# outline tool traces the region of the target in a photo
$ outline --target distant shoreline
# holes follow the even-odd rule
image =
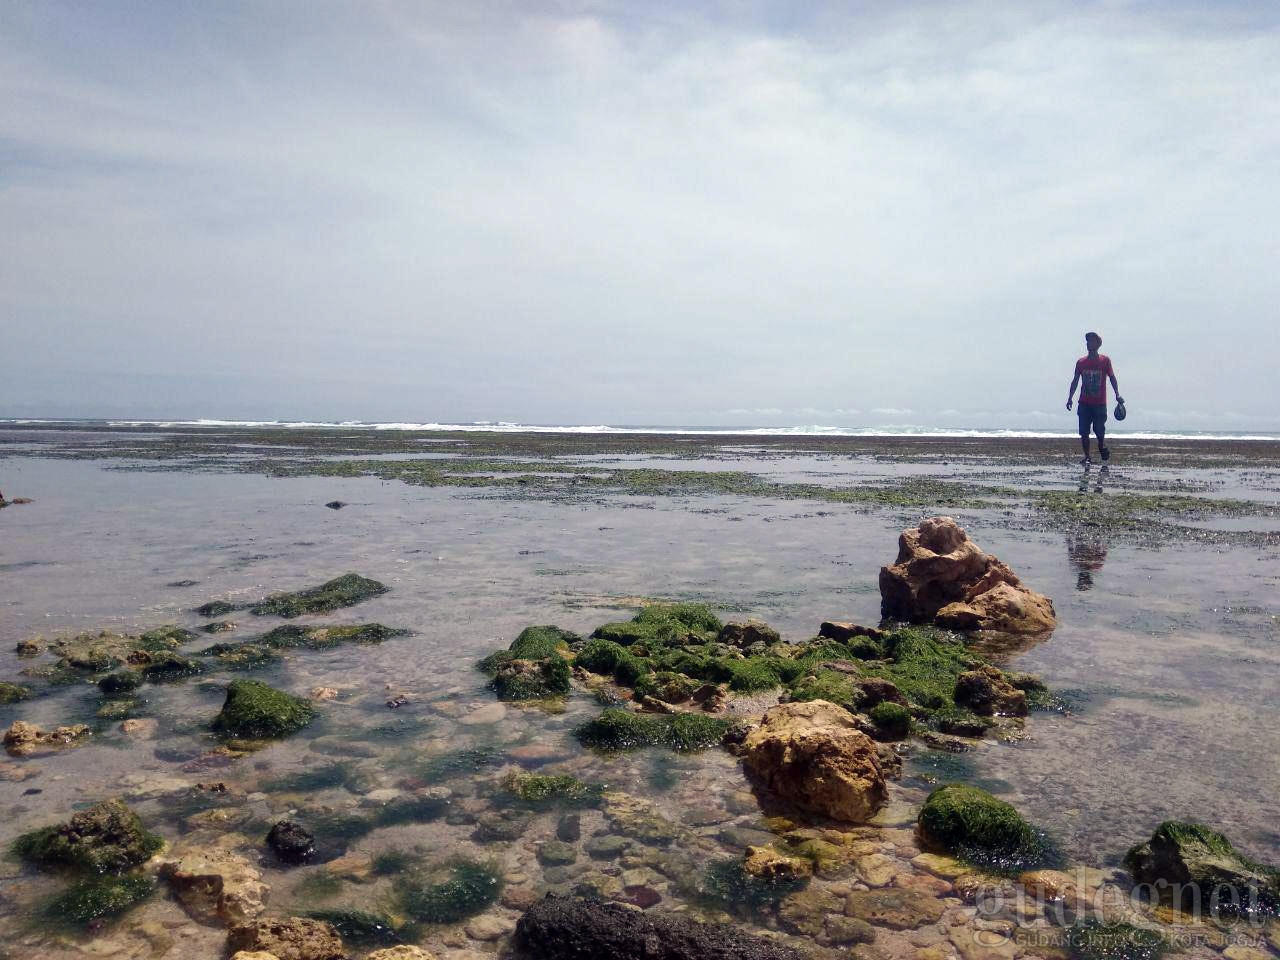
[[[88,419],[0,418],[0,429],[54,429],[63,428],[103,430],[176,429],[229,430],[352,430],[381,432],[458,434],[463,433],[610,436],[615,435],[750,438],[936,439],[1053,440],[1075,437],[1076,430],[1068,428],[1054,430],[1030,429],[933,427],[912,425],[868,427],[839,427],[815,425],[772,427],[738,427],[714,425],[616,425],[530,424],[499,421],[481,421],[466,423],[428,422],[314,421],[261,420],[247,421],[204,419]],[[1112,424],[1109,433],[1118,440],[1155,441],[1239,441],[1280,443],[1280,432],[1254,431],[1181,431],[1123,430]]]

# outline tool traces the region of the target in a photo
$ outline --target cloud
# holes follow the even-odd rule
[[[1244,5],[1212,12],[1122,4],[933,4],[842,10],[756,6],[665,8],[609,4],[419,4],[387,2],[371,6],[291,4],[140,8],[132,17],[56,2],[0,8],[1,307],[17,328],[0,363],[0,406],[65,402],[88,414],[107,402],[156,403],[155,377],[187,379],[183,413],[216,415],[231,402],[264,416],[598,421],[626,413],[651,423],[685,410],[726,410],[736,416],[908,415],[911,410],[1035,409],[1061,403],[1083,329],[1102,328],[1126,396],[1177,414],[1205,396],[1245,417],[1276,417],[1274,223],[1280,213],[1280,36],[1273,16]]]

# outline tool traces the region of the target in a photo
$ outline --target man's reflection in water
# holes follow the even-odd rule
[[[1078,531],[1068,536],[1067,547],[1069,563],[1077,570],[1077,579],[1076,590],[1081,591],[1091,590],[1093,584],[1093,572],[1101,569],[1107,556],[1106,544],[1097,532]],[[1085,474],[1079,482],[1078,491],[1084,493],[1089,492],[1089,475]],[[1097,477],[1093,492],[1102,494],[1104,474],[1100,473]]]

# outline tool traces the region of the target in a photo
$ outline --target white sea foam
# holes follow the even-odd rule
[[[855,427],[804,425],[773,427],[682,426],[650,425],[637,426],[541,424],[527,424],[505,421],[479,421],[466,423],[414,422],[314,421],[198,419],[194,420],[110,420],[0,419],[0,425],[43,425],[190,428],[332,429],[421,432],[560,433],[585,434],[650,434],[704,436],[812,437],[917,438],[1057,439],[1075,437],[1074,430],[936,427],[908,424]],[[1280,433],[1215,431],[1127,431],[1111,429],[1108,433],[1118,439],[1155,440],[1225,440],[1280,441]]]

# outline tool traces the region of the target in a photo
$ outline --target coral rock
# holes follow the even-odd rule
[[[1038,633],[1052,629],[1057,623],[1051,600],[1026,588],[1008,566],[995,557],[984,553],[951,517],[935,517],[901,533],[896,563],[881,568],[879,577],[883,617],[918,623],[933,623],[950,629],[971,630],[978,629],[1012,633]]]
[[[854,716],[838,705],[822,700],[786,703],[767,711],[759,725],[748,734],[744,745],[746,766],[769,791],[804,808],[846,822],[865,822],[887,801],[887,790],[875,743],[860,730]]]

